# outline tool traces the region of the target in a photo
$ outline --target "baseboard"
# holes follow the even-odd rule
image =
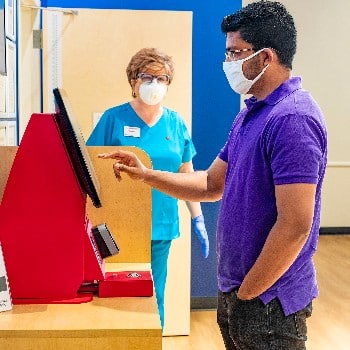
[[[214,297],[191,297],[191,310],[205,309],[209,310],[213,309],[217,309],[217,298],[216,296]]]
[[[321,227],[319,231],[320,235],[333,235],[346,234],[350,234],[350,227]]]

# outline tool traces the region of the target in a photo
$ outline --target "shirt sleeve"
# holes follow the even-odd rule
[[[236,117],[233,122],[230,129],[226,143],[224,145],[219,152],[218,157],[219,158],[225,162],[228,163],[228,151],[230,144],[234,143],[244,118],[245,112],[241,111]]]
[[[232,127],[229,133],[228,139],[226,141],[224,145],[221,149],[218,154],[218,158],[219,158],[225,162],[228,163],[228,147],[230,138],[232,131]]]
[[[182,163],[190,162],[196,154],[197,153],[194,145],[187,128],[182,118],[180,116],[181,124],[182,136],[184,139],[184,148],[182,156]]]
[[[324,154],[326,150],[326,138],[322,126],[313,118],[309,116],[291,115],[286,115],[278,118],[274,118],[266,134],[266,141],[265,146],[266,154],[270,161],[274,182],[276,185],[293,183],[310,183],[317,184],[320,171],[322,167]]]

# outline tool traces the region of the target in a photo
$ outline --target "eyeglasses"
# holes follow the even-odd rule
[[[158,83],[167,84],[171,83],[170,82],[170,78],[169,75],[165,74],[158,75],[154,75],[146,73],[139,73],[136,77],[142,81],[142,83],[152,83],[154,79],[156,79]]]
[[[225,58],[229,60],[236,60],[239,59],[235,56],[237,56],[237,54],[244,52],[254,51],[254,48],[244,48],[246,49],[234,50],[230,50],[228,48],[225,52]]]

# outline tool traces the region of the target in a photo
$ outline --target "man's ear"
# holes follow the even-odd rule
[[[269,64],[275,60],[278,59],[277,56],[276,52],[272,49],[271,48],[267,48],[263,51],[265,54],[264,63],[265,65]]]

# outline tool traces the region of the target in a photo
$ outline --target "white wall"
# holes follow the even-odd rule
[[[293,74],[302,76],[303,87],[311,92],[323,111],[325,116],[329,135],[329,154],[327,171],[323,188],[323,200],[321,222],[322,227],[331,226],[335,227],[350,226],[350,120],[347,106],[350,96],[349,92],[350,66],[347,62],[350,52],[348,34],[350,30],[349,14],[350,10],[350,2],[341,0],[322,2],[315,0],[296,1],[292,0],[280,0],[293,15],[298,33],[297,49],[293,69]],[[244,6],[252,1],[242,0]]]

